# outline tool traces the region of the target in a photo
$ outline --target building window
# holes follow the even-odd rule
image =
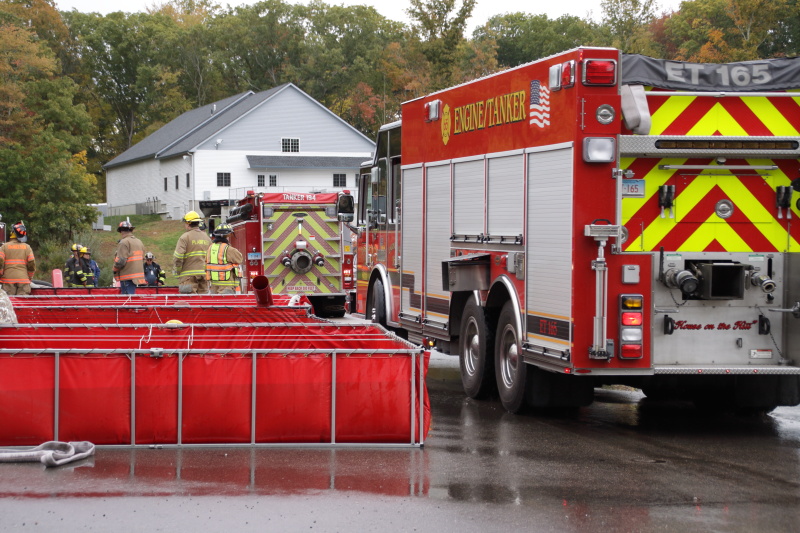
[[[299,152],[299,138],[282,138],[281,143],[282,141],[282,152]]]
[[[190,173],[186,173],[186,188],[190,188]]]
[[[164,179],[164,191],[168,191],[168,179],[166,176]]]
[[[257,178],[257,186],[260,187],[265,187],[265,175],[258,175]]]
[[[346,174],[334,174],[333,177],[333,186],[336,187],[346,187]]]
[[[179,188],[179,176],[177,175],[175,175],[175,189],[178,190]]]
[[[269,186],[272,187],[276,187],[277,185],[277,175],[270,175],[269,178]]]
[[[217,187],[230,187],[231,183],[231,177],[230,173],[217,173]]]

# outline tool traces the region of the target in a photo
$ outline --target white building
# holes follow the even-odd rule
[[[151,213],[158,212],[179,220],[189,210],[203,211],[206,216],[222,214],[248,191],[265,192],[294,191],[298,192],[355,190],[360,164],[371,158],[375,147],[373,142],[294,85],[290,83],[259,93],[249,91],[185,113],[130,148],[105,165],[108,211],[110,215]]]

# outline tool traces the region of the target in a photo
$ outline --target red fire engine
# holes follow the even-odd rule
[[[616,383],[641,387],[649,397],[692,399],[696,404],[756,411],[800,403],[800,327],[800,226],[792,192],[800,189],[800,92],[800,58],[716,65],[657,60],[604,48],[579,48],[410,101],[402,105],[402,120],[380,128],[375,159],[362,173],[359,185],[357,311],[420,342],[459,355],[463,387],[470,397],[481,397],[496,389],[505,408],[514,413],[526,406],[577,406],[591,403],[595,385]]]
[[[244,277],[250,286],[254,277],[264,275],[269,279],[273,294],[301,295],[308,298],[319,317],[343,316],[354,285],[352,245],[346,223],[352,220],[354,201],[349,193],[255,193],[251,191],[231,211],[227,219],[234,229],[230,242],[242,252],[246,259]]]

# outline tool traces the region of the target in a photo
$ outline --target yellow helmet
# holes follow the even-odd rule
[[[80,248],[79,253],[82,254],[90,254],[89,248],[85,246],[84,246]]]
[[[189,211],[184,215],[183,220],[185,223],[199,222],[201,219],[200,215],[195,211]]]

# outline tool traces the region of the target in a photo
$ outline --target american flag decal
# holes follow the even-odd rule
[[[543,128],[550,125],[550,100],[549,102],[550,91],[546,85],[542,85],[539,80],[532,80],[530,88],[530,124]]]

